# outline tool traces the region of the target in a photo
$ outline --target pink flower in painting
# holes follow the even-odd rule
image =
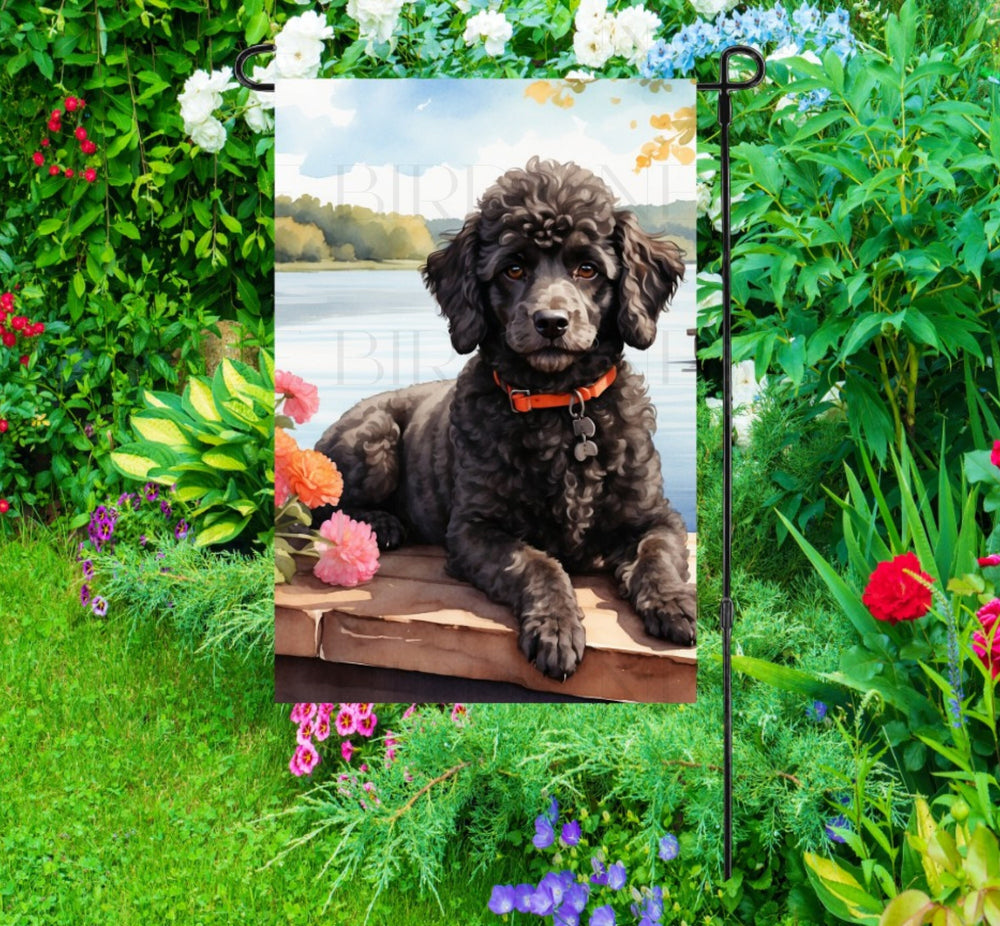
[[[347,704],[342,704],[340,710],[337,714],[335,722],[335,728],[338,734],[342,737],[348,736],[357,731],[357,716],[353,705]]]
[[[285,472],[280,468],[276,466],[275,471],[274,498],[275,508],[281,508],[286,504],[291,494],[289,483]]]
[[[328,584],[349,587],[353,587],[372,578],[377,570],[379,553],[376,539],[369,524],[355,521],[342,512],[336,512],[319,527],[319,534],[331,543],[316,540],[314,545],[319,554],[319,559],[313,569],[314,574],[322,581]]]
[[[319,408],[318,387],[307,383],[299,377],[287,372],[275,370],[275,393],[284,395],[283,413],[293,418],[298,424],[303,424],[310,420]]]

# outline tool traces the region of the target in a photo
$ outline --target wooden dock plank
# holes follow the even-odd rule
[[[413,547],[382,555],[379,573],[369,582],[352,590],[325,585],[308,572],[299,573],[291,584],[276,588],[276,654],[315,657],[336,663],[375,666],[407,671],[514,684],[536,691],[599,699],[656,702],[692,701],[695,697],[696,648],[683,648],[649,637],[629,605],[617,596],[612,578],[606,575],[572,577],[587,634],[587,652],[577,672],[563,683],[548,679],[531,666],[517,647],[518,626],[513,614],[472,587],[444,573],[444,552],[438,547]],[[689,545],[693,562],[695,536],[691,535]]]

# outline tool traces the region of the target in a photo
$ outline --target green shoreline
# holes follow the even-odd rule
[[[382,261],[369,260],[351,261],[341,261],[327,260],[311,262],[307,261],[281,262],[275,262],[275,272],[301,273],[327,271],[360,270],[418,270],[423,264],[422,260],[407,259]]]

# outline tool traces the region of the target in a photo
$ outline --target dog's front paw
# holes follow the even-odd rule
[[[562,613],[533,611],[522,616],[519,643],[521,650],[540,672],[556,680],[563,681],[575,671],[583,657],[585,646],[585,634],[579,609],[574,602],[572,608],[564,609]]]
[[[642,619],[646,629],[651,635],[684,646],[693,646],[696,641],[696,590],[694,584],[683,584],[643,595],[635,603],[636,612]]]

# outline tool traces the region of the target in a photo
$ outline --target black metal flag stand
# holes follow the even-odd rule
[[[698,90],[718,90],[718,120],[721,130],[720,153],[721,173],[722,253],[721,273],[723,301],[722,332],[723,432],[722,593],[720,609],[720,626],[722,638],[724,742],[723,782],[724,800],[724,875],[727,880],[732,876],[732,682],[731,653],[734,609],[731,593],[732,503],[732,405],[731,284],[730,264],[731,256],[731,208],[729,126],[732,120],[730,92],[754,87],[762,81],[765,73],[764,59],[758,50],[748,46],[736,45],[724,49],[721,55],[719,82],[698,83]],[[731,79],[729,61],[734,56],[749,58],[755,62],[755,72],[749,79],[737,80]]]

